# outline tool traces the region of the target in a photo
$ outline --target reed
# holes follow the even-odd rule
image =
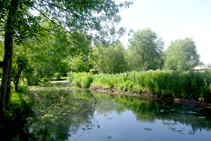
[[[93,76],[89,73],[84,72],[82,73],[76,73],[72,72],[68,74],[69,80],[71,82],[77,86],[79,87],[86,88],[90,87],[90,86],[93,81]]]
[[[155,71],[149,71],[137,72],[135,71],[117,74],[97,74],[93,75],[89,73],[71,73],[68,79],[76,85],[80,87],[88,88],[93,83],[100,86],[122,90],[134,92],[142,92],[144,89],[161,97],[190,97],[197,98],[201,97],[206,98],[211,98],[211,71],[199,72],[194,72],[190,71],[186,72],[182,72],[166,71],[157,70]]]

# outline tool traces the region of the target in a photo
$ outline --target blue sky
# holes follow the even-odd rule
[[[157,33],[158,36],[162,37],[163,41],[165,41],[165,49],[168,47],[170,42],[179,39],[183,39],[187,37],[192,38],[196,42],[197,50],[201,57],[201,61],[207,64],[211,61],[211,35],[210,37],[211,31],[211,0],[133,0],[133,5],[131,5],[129,9],[123,9],[120,13],[122,20],[119,26],[127,27],[127,30],[132,29],[135,31],[140,30],[146,28],[150,28]],[[126,47],[128,42],[127,42],[130,37],[126,35],[120,39]]]

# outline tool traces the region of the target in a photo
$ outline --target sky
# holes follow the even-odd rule
[[[140,30],[147,28],[151,28],[155,33],[165,41],[165,49],[167,49],[171,41],[174,41],[178,39],[185,39],[186,37],[191,38],[195,41],[198,53],[199,53],[201,61],[206,64],[211,63],[211,0],[133,0],[133,4],[127,9],[123,9],[120,13],[122,20],[118,26],[126,27],[128,32],[131,28],[135,31]],[[126,47],[128,43],[129,36],[126,35],[120,39]]]

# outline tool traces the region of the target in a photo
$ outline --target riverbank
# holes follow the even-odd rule
[[[185,72],[163,71],[158,71],[134,72],[130,72],[118,74],[101,74],[93,75],[89,73],[69,73],[68,78],[69,76],[69,81],[79,87],[97,91],[112,93],[127,94],[159,99],[164,100],[169,100],[174,102],[194,104],[198,104],[203,105],[210,102],[211,98],[211,72],[206,72],[202,73],[196,72]]]
[[[140,93],[141,92],[135,92],[120,90],[113,88],[108,88],[100,86],[94,84],[92,85],[88,88],[88,90],[100,92],[114,94],[120,94],[136,96],[147,98],[155,100],[160,100],[173,102],[178,103],[188,104],[201,105],[205,106],[209,108],[211,108],[211,104],[210,101],[204,101],[204,99],[202,98],[197,99],[199,100],[192,98],[181,98],[167,97],[169,98],[165,97],[163,98],[159,97],[155,94],[151,93],[146,90],[144,90],[144,91]]]

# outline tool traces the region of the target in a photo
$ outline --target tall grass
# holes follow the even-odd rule
[[[206,99],[211,97],[211,71],[199,72],[191,72],[193,71],[185,72],[163,71],[158,70],[156,71],[151,71],[137,72],[135,71],[117,74],[100,74],[92,75],[89,73],[71,73],[69,79],[76,85],[80,87],[88,88],[93,82],[93,84],[109,88],[113,88],[126,91],[137,92],[142,92],[144,89],[157,95],[161,97],[190,97],[197,98],[202,97]]]
[[[82,73],[77,73],[71,72],[68,74],[69,80],[69,81],[79,87],[86,88],[90,87],[90,86],[93,81],[93,76],[89,73],[84,73],[86,72]]]

